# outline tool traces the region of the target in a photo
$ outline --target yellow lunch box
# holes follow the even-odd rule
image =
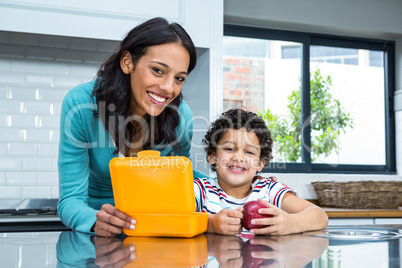
[[[207,213],[201,212],[195,212],[196,208],[193,181],[193,172],[191,162],[188,158],[179,156],[166,156],[160,157],[160,152],[151,150],[146,150],[138,153],[138,157],[131,157],[115,158],[111,160],[109,164],[115,203],[116,208],[134,218],[137,222],[134,230],[124,229],[124,233],[129,236],[156,236],[179,237],[192,237],[205,232],[207,228],[208,217]]]

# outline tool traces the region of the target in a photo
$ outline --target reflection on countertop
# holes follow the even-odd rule
[[[105,266],[118,267],[237,267],[259,267],[260,265],[276,267],[304,267],[315,259],[319,258],[328,245],[328,239],[306,236],[302,234],[283,236],[274,236],[254,237],[249,234],[238,236],[226,236],[208,233],[191,238],[167,238],[145,237],[129,237],[113,238],[95,237],[89,238],[84,235],[72,232],[62,232],[57,245],[57,258],[59,263],[68,266],[77,266],[91,262],[101,267]],[[94,246],[95,254],[89,254],[87,249]],[[82,258],[71,258],[81,253]]]
[[[300,234],[281,236],[255,236],[245,233],[238,236],[225,236],[213,234],[205,234],[192,238],[167,238],[118,236],[111,238],[100,237],[82,233],[69,231],[62,232],[42,232],[0,233],[0,267],[297,267],[401,267],[401,254],[402,238],[377,241],[342,241]],[[402,232],[402,224],[393,226],[375,226],[375,228],[385,228]]]

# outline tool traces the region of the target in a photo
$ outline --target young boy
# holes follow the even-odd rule
[[[198,213],[201,211],[210,213],[208,219],[208,227],[207,232],[229,235],[239,234],[242,230],[243,205],[249,201],[259,200],[270,207],[259,209],[259,214],[270,214],[274,216],[253,220],[252,224],[267,226],[259,229],[250,229],[251,233],[260,234],[282,235],[326,228],[328,221],[326,213],[319,207],[307,201],[296,196],[293,190],[269,178],[253,179],[271,159],[272,147],[271,135],[262,118],[253,113],[239,108],[229,110],[212,123],[203,141],[207,155],[207,161],[211,164],[211,169],[217,173],[217,178],[195,178],[194,185]]]

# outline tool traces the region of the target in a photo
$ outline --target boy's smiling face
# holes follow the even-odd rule
[[[244,127],[238,130],[234,129],[229,129],[218,142],[216,152],[208,156],[208,160],[210,164],[215,164],[218,179],[220,187],[228,194],[239,199],[246,197],[250,193],[252,180],[256,173],[261,171],[265,164],[265,161],[260,160],[261,149],[257,135],[252,131],[248,132]]]

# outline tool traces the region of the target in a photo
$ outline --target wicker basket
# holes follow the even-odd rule
[[[346,182],[324,181],[318,181],[316,182],[312,182],[319,201],[320,206],[346,208],[379,208],[386,209],[384,208],[393,209],[398,208],[402,203],[402,181],[362,181]]]

